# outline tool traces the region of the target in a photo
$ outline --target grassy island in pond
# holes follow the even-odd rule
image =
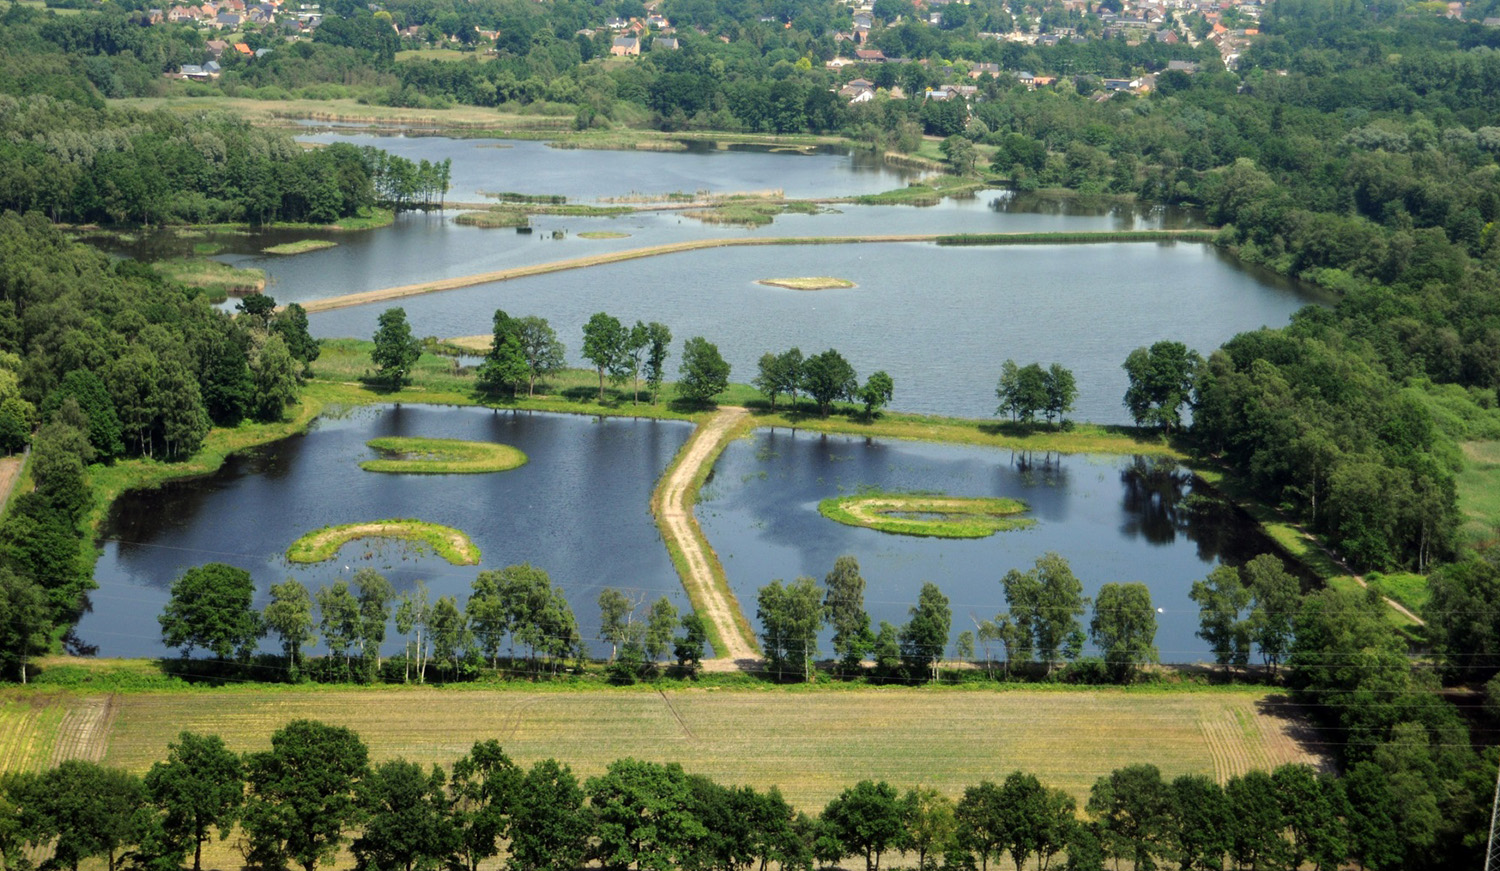
[[[326,527],[303,535],[288,548],[287,557],[289,561],[299,563],[313,563],[331,559],[345,543],[359,539],[368,538],[397,539],[427,543],[439,555],[454,565],[478,565],[481,551],[463,531],[444,526],[412,519],[388,519],[377,521]]]
[[[826,276],[817,276],[813,277],[779,278],[758,279],[757,284],[806,291],[830,289],[843,289],[857,287],[855,283],[844,279]]]
[[[271,246],[263,249],[263,253],[278,255],[294,255],[328,248],[336,247],[337,243],[330,240],[307,239]]]
[[[420,474],[466,474],[500,472],[516,468],[528,462],[525,453],[512,446],[496,443],[413,437],[383,437],[370,440],[367,445],[384,455],[380,458],[360,463],[362,469],[373,472]]]
[[[950,497],[937,494],[863,492],[855,495],[823,499],[818,509],[825,517],[847,525],[863,527],[894,534],[951,538],[982,538],[998,532],[1034,526],[1035,520],[1018,516],[1027,511],[1026,504],[1012,498]]]
[[[631,234],[611,231],[585,231],[577,234],[579,238],[593,240],[603,240],[628,238]]]
[[[262,270],[250,268],[237,268],[221,262],[200,258],[176,258],[164,260],[151,264],[152,268],[166,279],[206,291],[211,301],[221,301],[231,295],[241,296],[261,292],[266,286],[265,274]]]

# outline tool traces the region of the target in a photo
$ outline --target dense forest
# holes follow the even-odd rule
[[[682,46],[610,62],[606,19],[644,15],[639,3],[394,0],[378,11],[341,0],[313,36],[288,43],[265,30],[248,36],[263,58],[226,57],[218,81],[186,84],[163,75],[204,59],[204,35],[182,25],[144,26],[141,3],[126,2],[64,18],[11,3],[0,19],[0,379],[0,447],[30,450],[34,490],[17,498],[0,528],[0,644],[12,673],[71,621],[91,580],[89,465],[129,456],[170,462],[193,454],[213,425],[281,418],[318,346],[307,338],[305,313],[257,300],[231,316],[144,268],[70,243],[52,222],[331,221],[384,201],[396,207],[442,196],[447,172],[340,145],[311,152],[229,116],[147,113],[110,107],[107,98],[181,92],[206,96],[346,98],[397,106],[468,105],[555,116],[577,128],[625,125],[738,132],[838,132],[858,145],[909,152],[933,135],[983,148],[988,172],[1022,189],[1049,187],[1199,208],[1239,258],[1328,287],[1338,303],[1300,312],[1288,327],[1244,333],[1177,374],[1193,415],[1183,438],[1203,460],[1223,463],[1266,503],[1301,521],[1357,567],[1427,571],[1433,597],[1421,663],[1372,597],[1318,589],[1297,602],[1283,678],[1311,712],[1342,770],[1339,839],[1314,861],[1326,868],[1351,857],[1372,870],[1477,863],[1492,777],[1495,710],[1475,711],[1469,723],[1445,700],[1443,682],[1500,692],[1500,576],[1492,531],[1461,535],[1455,484],[1461,440],[1500,437],[1500,167],[1500,30],[1478,24],[1495,4],[1471,3],[1464,19],[1438,18],[1428,4],[1281,0],[1265,9],[1258,38],[1229,71],[1210,46],[1103,37],[1097,14],[1066,13],[1059,4],[949,4],[939,26],[922,22],[904,2],[877,2],[871,43],[905,62],[827,70],[850,11],[827,0],[663,0]],[[493,53],[464,60],[394,60],[403,46],[475,42],[476,27],[501,32]],[[1052,45],[1013,44],[977,36],[1030,24],[1077,33]],[[1154,74],[1153,92],[1100,99],[1100,79]],[[971,101],[922,101],[923,89],[954,80],[978,85]],[[867,74],[884,92],[851,107],[832,89]],[[771,618],[811,593],[786,586],[767,597]],[[927,663],[919,634],[907,633],[906,668]],[[775,650],[794,672],[806,669],[805,649]],[[1060,77],[1057,86],[1030,90],[1019,72]],[[882,649],[902,661],[903,629],[892,628]],[[1235,613],[1225,631],[1251,633],[1250,615]],[[967,77],[976,63],[997,63],[1000,73]],[[1182,855],[1142,846],[1135,860]],[[1197,63],[1196,73],[1165,69],[1172,59]],[[1322,801],[1307,791],[1290,808]]]

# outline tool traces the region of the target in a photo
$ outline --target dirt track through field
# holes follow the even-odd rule
[[[746,638],[736,617],[739,613],[738,604],[716,584],[711,563],[713,557],[707,543],[698,531],[693,516],[694,481],[704,465],[717,456],[719,447],[748,412],[742,407],[724,407],[706,423],[698,427],[683,450],[683,455],[663,485],[659,504],[655,506],[663,533],[682,552],[686,566],[686,573],[682,580],[702,619],[713,624],[727,649],[718,651],[718,659],[704,662],[707,670],[730,670],[756,664],[758,658],[752,642]]]

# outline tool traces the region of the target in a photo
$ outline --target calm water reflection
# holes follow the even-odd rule
[[[568,596],[587,640],[597,634],[597,594],[605,585],[635,590],[652,600],[666,594],[684,611],[687,601],[649,513],[649,497],[657,479],[691,430],[686,423],[408,406],[359,409],[339,419],[321,418],[309,433],[233,458],[216,475],[128,495],[117,501],[103,529],[103,554],[97,565],[93,609],[78,625],[77,637],[106,656],[154,656],[163,653],[157,621],[172,581],[187,568],[216,560],[244,568],[255,577],[263,599],[270,585],[295,576],[312,590],[365,566],[382,571],[400,591],[426,579],[434,597],[453,594],[462,602],[477,571],[528,561],[547,570]],[[483,550],[481,567],[456,567],[398,545],[375,547],[366,541],[348,544],[332,562],[306,567],[285,562],[284,550],[297,537],[322,525],[410,516],[464,529]],[[356,464],[374,455],[364,442],[388,434],[500,441],[523,449],[530,461],[518,470],[488,475],[419,476],[367,473]]]
[[[1041,554],[1055,550],[1066,557],[1091,597],[1106,582],[1145,581],[1160,612],[1157,640],[1163,662],[1195,662],[1208,656],[1207,646],[1195,636],[1198,610],[1188,597],[1191,584],[1221,562],[1238,564],[1270,548],[1255,529],[1230,509],[1211,505],[1189,511],[1192,477],[1174,463],[1127,457],[1037,455],[981,448],[828,437],[776,429],[730,445],[720,460],[698,509],[701,525],[721,558],[742,607],[753,617],[757,589],[775,578],[824,577],[840,554],[856,555],[868,584],[865,601],[873,620],[903,624],[923,581],[934,581],[952,601],[954,635],[1006,609],[1000,579],[1011,568],[1027,570]],[[858,491],[862,486],[893,490],[934,490],[954,495],[1011,497],[1028,502],[1036,526],[977,540],[948,540],[898,536],[845,526],[823,518],[816,509],[820,499]]]

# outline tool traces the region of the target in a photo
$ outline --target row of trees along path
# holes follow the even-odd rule
[[[682,580],[700,617],[714,626],[722,646],[716,645],[717,659],[703,661],[705,670],[725,671],[750,665],[760,660],[754,642],[735,618],[740,609],[729,593],[715,583],[711,560],[716,559],[698,529],[692,512],[696,488],[693,483],[704,466],[712,463],[747,412],[746,408],[726,406],[720,408],[710,420],[699,426],[682,450],[679,460],[665,482],[653,507],[662,535],[683,554]]]

